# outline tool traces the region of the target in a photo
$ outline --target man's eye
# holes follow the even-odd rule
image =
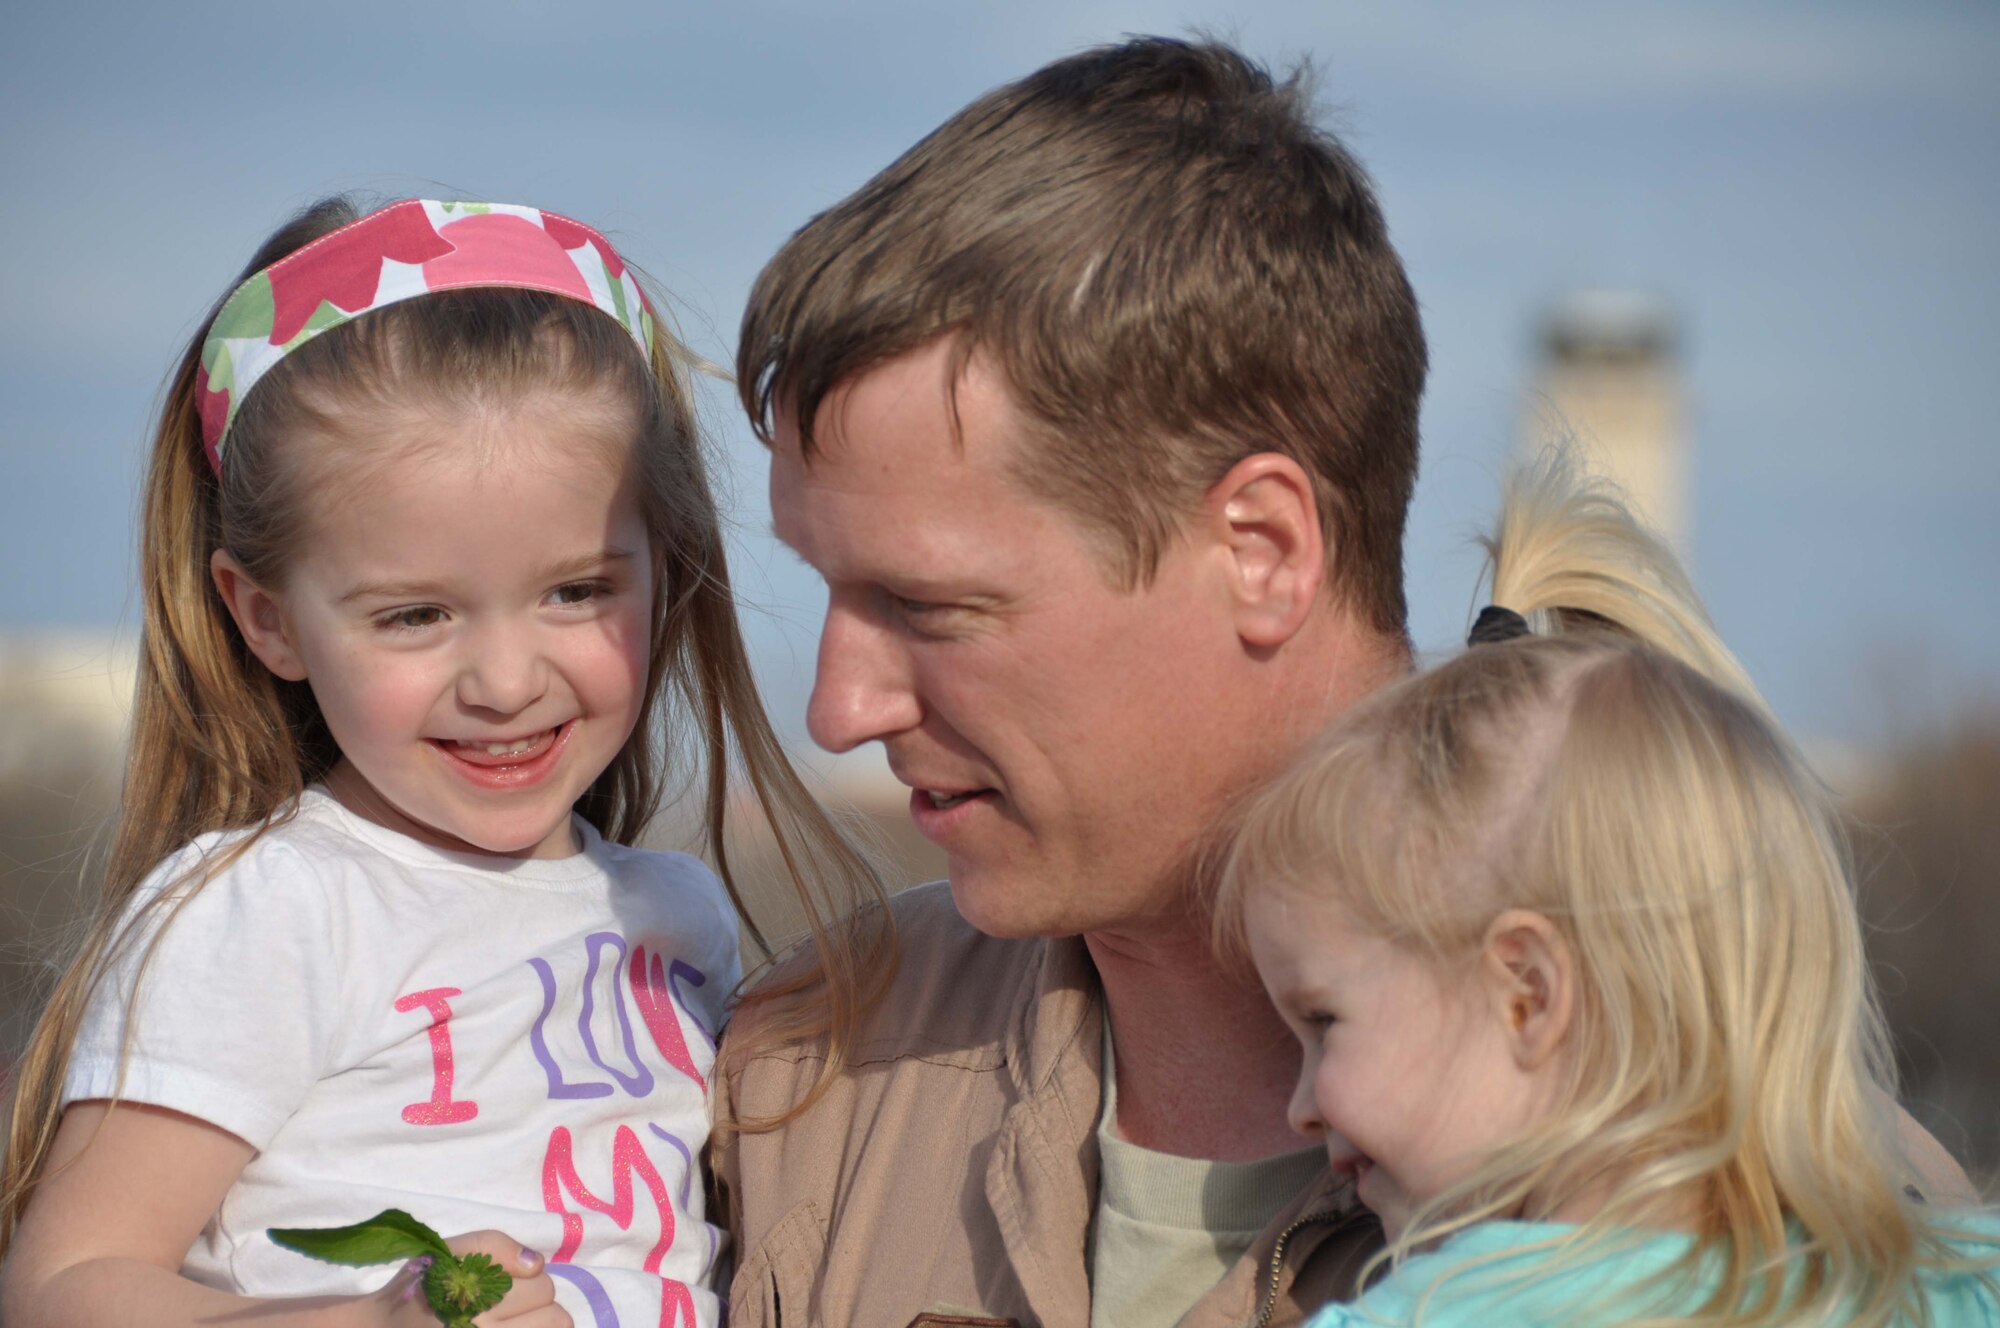
[[[940,601],[905,596],[886,589],[877,589],[876,607],[884,621],[893,622],[919,637],[940,638],[957,635],[974,612],[967,605],[956,601]]]

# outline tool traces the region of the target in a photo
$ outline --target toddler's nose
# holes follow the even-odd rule
[[[1314,1096],[1312,1078],[1302,1074],[1288,1106],[1288,1122],[1295,1131],[1306,1138],[1316,1140],[1325,1135],[1327,1128]]]

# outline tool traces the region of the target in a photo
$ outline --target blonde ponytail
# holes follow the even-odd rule
[[[1480,541],[1487,553],[1492,602],[1522,615],[1537,635],[1613,629],[1679,661],[1742,696],[1759,699],[1748,674],[1720,638],[1682,562],[1663,536],[1641,523],[1612,483],[1589,474],[1573,448],[1553,445],[1508,475],[1496,529]]]

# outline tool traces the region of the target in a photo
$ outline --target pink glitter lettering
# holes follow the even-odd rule
[[[414,1125],[444,1125],[466,1122],[478,1115],[478,1105],[471,1100],[454,1100],[452,1096],[455,1069],[454,1054],[448,1023],[452,1014],[447,998],[461,994],[460,989],[441,987],[409,994],[397,999],[393,1007],[399,1012],[408,1012],[421,1007],[431,1015],[433,1021],[428,1031],[433,1063],[433,1084],[429,1101],[404,1106],[401,1113],[403,1120]]]
[[[697,1328],[698,1322],[695,1307],[690,1290],[684,1283],[663,1277],[661,1314],[658,1328],[675,1328],[676,1324],[684,1322],[687,1328]]]
[[[669,1065],[683,1073],[705,1092],[706,1081],[690,1053],[670,991],[662,959],[657,953],[649,961],[644,946],[634,946],[629,974],[632,994],[655,1044]]]
[[[660,1216],[662,1235],[642,1265],[647,1272],[656,1272],[674,1238],[675,1220],[667,1188],[631,1127],[620,1125],[616,1131],[613,1144],[612,1198],[607,1202],[594,1196],[578,1175],[573,1158],[572,1135],[566,1126],[552,1129],[545,1157],[543,1181],[545,1209],[562,1215],[565,1236],[553,1260],[570,1263],[583,1237],[582,1217],[564,1205],[565,1191],[582,1207],[609,1216],[620,1229],[629,1229],[635,1214],[635,1191],[632,1178],[635,1172],[644,1183]]]
[[[661,1224],[661,1236],[642,1264],[645,1271],[656,1275],[675,1238],[675,1216],[667,1187],[632,1128],[620,1125],[615,1132],[612,1153],[612,1194],[609,1202],[593,1194],[580,1177],[574,1164],[572,1135],[566,1127],[557,1126],[551,1133],[544,1161],[543,1180],[545,1209],[562,1216],[563,1241],[549,1261],[553,1264],[572,1263],[584,1239],[583,1218],[566,1205],[565,1194],[573,1198],[577,1206],[608,1216],[621,1230],[629,1229],[636,1215],[634,1175],[638,1176],[649,1194]],[[682,1282],[662,1276],[660,1328],[672,1328],[681,1320],[691,1327],[697,1321],[690,1289]]]

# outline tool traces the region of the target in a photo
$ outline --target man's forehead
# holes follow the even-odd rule
[[[770,489],[774,535],[828,577],[898,577],[906,581],[934,570],[953,575],[995,574],[1033,562],[1049,540],[1100,545],[1105,535],[1034,484],[1030,466],[1056,464],[1031,445],[1025,417],[999,369],[977,354],[960,365],[949,340],[940,339],[859,373],[826,397],[816,414],[817,429],[808,444],[792,414],[774,416]],[[1114,555],[1099,548],[1103,572],[1115,579]]]
[[[909,447],[907,437],[883,433],[880,446],[871,446],[864,435],[848,435],[835,450],[806,457],[794,437],[778,436],[770,476],[771,530],[777,539],[830,577],[871,577],[939,562],[960,563],[990,537],[981,533],[991,518],[991,488],[953,450],[937,455]]]
[[[906,443],[918,443],[927,451],[964,453],[969,449],[1010,449],[1023,431],[1023,417],[1005,373],[990,356],[964,346],[960,339],[948,333],[850,374],[831,387],[815,404],[809,436],[800,429],[796,403],[782,404],[774,413],[775,433],[802,448],[809,469],[826,456],[864,457]]]

